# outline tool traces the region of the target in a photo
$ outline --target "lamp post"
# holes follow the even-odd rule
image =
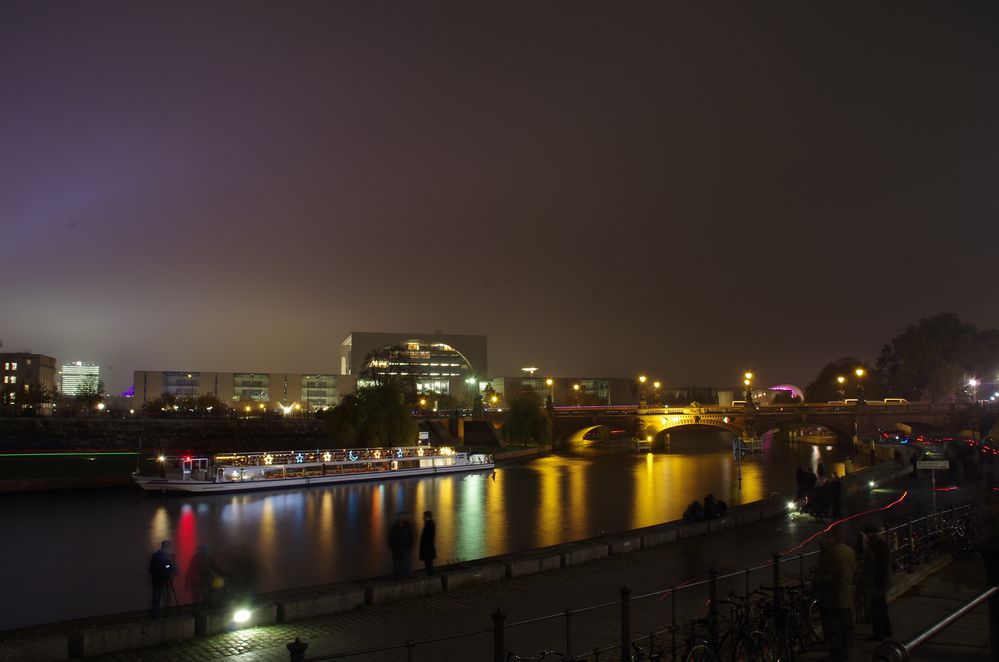
[[[866,373],[864,368],[858,367],[855,371],[857,379],[857,385],[858,405],[865,404],[864,395],[864,388],[862,380]]]
[[[969,380],[968,384],[971,389],[972,404],[977,404],[977,388],[979,384],[978,380],[974,378]]]
[[[580,384],[577,383],[572,386],[574,393],[574,398],[576,406],[579,407],[580,405]]]
[[[640,384],[640,394],[639,407],[646,407],[646,402],[645,385],[647,378],[645,375],[641,375],[637,378]]]
[[[845,400],[846,388],[845,384],[847,379],[843,376],[837,376],[836,380],[838,385],[837,390],[840,396],[840,400]]]
[[[657,406],[661,404],[660,401],[660,395],[659,390],[661,386],[661,382],[656,380],[653,384],[654,392],[654,401]]]
[[[546,379],[546,384],[548,392],[548,404],[551,408],[554,406],[553,397],[553,388],[554,380],[550,377]]]
[[[751,386],[753,376],[753,372],[748,371],[744,373],[744,378],[743,382],[745,387],[745,398],[747,406],[752,406],[753,402]]]

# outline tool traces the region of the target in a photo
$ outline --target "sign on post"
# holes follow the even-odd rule
[[[949,469],[949,460],[920,460],[916,462],[917,469],[938,470],[945,470]]]

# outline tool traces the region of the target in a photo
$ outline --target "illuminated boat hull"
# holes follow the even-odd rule
[[[144,490],[157,493],[209,494],[297,488],[409,477],[420,477],[465,472],[491,471],[495,466],[490,455],[458,453],[445,449],[413,447],[385,449],[341,449],[333,451],[282,451],[270,453],[222,454],[211,457],[185,456],[159,459],[165,464],[165,477],[134,475],[134,482]]]

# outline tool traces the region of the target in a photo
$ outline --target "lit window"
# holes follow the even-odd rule
[[[17,370],[17,364],[16,362],[12,362],[11,365],[11,370]]]
[[[9,362],[5,362],[4,364],[4,368],[5,370],[9,370],[10,368],[10,364]]]
[[[9,380],[9,376],[5,375],[4,378],[4,383],[6,384],[10,383]]]
[[[16,384],[17,377],[15,376],[11,376],[10,379],[10,383],[12,384]]]

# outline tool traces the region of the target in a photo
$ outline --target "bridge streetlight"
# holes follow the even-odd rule
[[[753,404],[751,385],[751,382],[753,377],[753,373],[749,371],[744,373],[744,378],[743,382],[745,387],[745,398],[747,406],[752,406]]]
[[[972,401],[973,404],[977,404],[977,388],[979,384],[978,380],[974,378],[969,380],[968,384],[971,389]]]
[[[645,384],[648,378],[644,375],[640,375],[638,378],[640,385],[640,396],[639,407],[645,407],[646,405]]]
[[[863,367],[858,367],[855,371],[857,378],[857,383],[858,405],[865,404],[864,395],[864,388],[862,379],[865,375],[865,371]]]
[[[577,383],[572,386],[574,393],[574,398],[576,406],[580,406],[580,384]]]
[[[845,400],[846,390],[846,385],[845,387],[846,379],[844,376],[837,376],[838,390],[837,388],[841,400]]]
[[[553,388],[554,380],[550,377],[546,379],[546,384],[548,393],[547,396],[548,400],[547,405],[550,408],[554,406],[553,399]]]
[[[661,386],[661,382],[656,380],[653,384],[654,392],[654,399],[656,406],[660,405],[660,395],[659,390]]]

